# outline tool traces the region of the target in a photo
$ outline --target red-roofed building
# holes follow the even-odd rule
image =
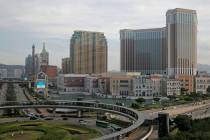
[[[44,65],[42,66],[41,67],[41,71],[45,73],[48,77],[49,82],[47,83],[55,85],[56,84],[57,72],[58,74],[57,70],[57,66],[49,65]]]

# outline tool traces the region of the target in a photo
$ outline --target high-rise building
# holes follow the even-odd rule
[[[31,74],[32,77],[30,78],[34,79],[35,77],[35,45],[33,43],[32,48],[32,71],[31,69],[32,75]]]
[[[167,11],[166,16],[166,21],[167,35],[168,41],[167,39],[168,51],[168,74],[171,75],[195,75],[196,73],[197,61],[197,18],[196,11],[192,10],[176,8],[177,9],[172,9]]]
[[[196,74],[197,58],[197,18],[195,10],[190,10],[186,9],[176,8],[177,9],[168,10],[166,14],[166,27],[162,28],[151,29],[131,30],[126,29],[120,31],[121,49],[121,71],[130,72],[140,72],[144,74],[151,74],[155,73],[160,74],[167,74],[171,76],[176,77],[182,75],[192,76]]]
[[[31,77],[33,74],[34,72],[34,76],[35,75],[40,72],[40,59],[39,54],[34,54],[34,61],[32,55],[29,54],[25,59],[25,76],[29,78],[33,78]]]
[[[99,32],[79,31],[74,31],[74,33],[72,36],[70,46],[70,57],[71,63],[72,73],[81,74],[101,73],[106,72],[107,70],[107,43],[104,33]]]
[[[71,65],[70,59],[68,56],[67,58],[63,58],[62,61],[62,70],[63,74],[68,74],[72,72],[70,70],[71,68],[70,64]]]
[[[49,54],[46,50],[45,47],[45,43],[43,43],[43,48],[41,53],[40,54],[40,66],[42,66],[49,65]]]
[[[33,64],[33,60],[32,55],[29,54],[25,59],[25,76],[29,78],[32,74],[32,72],[33,66],[32,66]]]
[[[167,58],[166,37],[166,33],[165,28],[155,28],[153,29],[130,30],[126,29],[120,31],[121,49],[121,71],[128,72],[140,72],[143,74],[166,74],[167,64]]]
[[[35,74],[37,75],[40,71],[40,55],[39,54],[35,54]]]

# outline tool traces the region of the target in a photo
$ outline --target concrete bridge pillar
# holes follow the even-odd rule
[[[31,87],[31,82],[28,82],[28,86],[30,90]]]
[[[157,128],[159,128],[158,132],[158,136],[160,137],[167,136],[169,133],[169,114],[168,113],[164,113],[160,112],[162,113],[158,113],[159,127]]]
[[[82,111],[83,110],[79,109],[77,111],[77,117],[80,118],[82,117]]]
[[[57,116],[56,115],[56,108],[53,108],[53,112],[51,113],[53,113],[53,117]]]
[[[118,136],[114,139],[116,140],[120,140],[120,136]]]

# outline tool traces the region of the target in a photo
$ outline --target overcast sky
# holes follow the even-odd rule
[[[119,70],[120,66],[120,53],[119,30],[125,28],[137,29],[161,27],[165,26],[165,14],[168,9],[179,8],[185,8],[197,10],[198,20],[198,63],[205,64],[210,64],[210,0],[0,0],[0,63],[9,64],[25,64],[25,58],[31,51],[32,44],[34,43],[36,47],[36,52],[40,52],[42,48],[42,42],[46,42],[46,48],[49,52],[50,56],[50,64],[61,66],[61,58],[69,56],[69,45],[71,36],[74,30],[87,30],[104,32],[108,42],[108,66],[109,70]]]

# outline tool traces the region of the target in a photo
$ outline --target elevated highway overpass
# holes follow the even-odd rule
[[[115,132],[108,135],[105,135],[99,138],[93,139],[96,140],[118,140],[124,138],[132,132],[139,128],[144,121],[145,120],[145,116],[139,112],[137,111],[126,107],[109,104],[99,103],[92,102],[78,101],[65,101],[67,102],[61,101],[37,101],[35,102],[28,101],[24,102],[4,102],[0,104],[0,110],[5,109],[16,109],[35,108],[66,108],[82,110],[83,109],[89,109],[97,111],[101,111],[108,112],[116,114],[129,118],[133,123],[132,125],[120,131]]]
[[[158,113],[161,112],[168,113],[171,118],[175,117],[180,114],[183,114],[197,111],[203,109],[210,108],[210,100],[204,100],[204,101],[193,103],[179,105],[173,106],[168,107],[163,109],[159,109],[147,110],[143,111],[144,113],[145,115],[146,113],[146,118],[153,119],[157,118],[158,117]]]
[[[12,79],[14,80],[0,80],[1,85],[2,84],[6,83],[9,84],[9,83],[16,84],[20,84],[18,83],[25,84],[32,83],[32,81],[24,80],[16,80]]]

